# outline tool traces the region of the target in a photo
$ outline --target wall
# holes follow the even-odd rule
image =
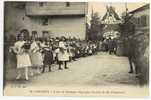
[[[134,13],[134,17],[137,21],[135,21],[136,27],[136,31],[142,30],[149,29],[149,15],[150,13],[149,9],[145,9],[145,10]],[[146,26],[139,25],[141,24],[141,16],[145,16],[144,15],[146,16]],[[138,19],[139,19],[140,20],[138,20]]]
[[[7,68],[17,67],[15,61],[16,63],[15,55],[14,55],[11,53],[9,53],[9,47],[14,44],[17,34],[23,29],[28,29],[31,35],[32,30],[33,31],[38,31],[39,36],[42,36],[42,31],[49,31],[53,37],[60,36],[64,36],[69,37],[69,36],[78,38],[85,39],[86,31],[86,18],[84,15],[68,16],[69,15],[63,16],[49,16],[49,22],[47,26],[43,26],[41,22],[42,17],[38,16],[26,16],[26,11],[24,6],[20,8],[18,5],[19,4],[20,6],[20,3],[14,2],[5,2],[5,6],[4,27],[4,34],[5,38],[4,47],[4,63]],[[22,3],[23,5],[26,3]],[[12,59],[13,58],[15,59]]]
[[[25,28],[29,28],[29,22],[30,24],[29,19],[25,14],[25,10],[26,9],[22,8],[21,9],[16,7],[16,3],[13,3],[5,2],[5,11],[4,20],[5,18],[4,23],[4,35],[7,37],[11,35],[11,34],[14,35],[18,34],[21,29]]]
[[[145,85],[149,83],[149,9],[148,9],[134,13],[134,17],[137,18],[139,18],[144,15],[148,16],[146,20],[147,25],[144,26],[140,25],[139,24],[139,23],[142,24],[139,22],[140,23],[133,22],[136,23],[136,28],[135,33],[132,37],[132,38],[135,42],[135,49],[134,47],[135,51],[134,50],[135,54],[135,58],[134,60],[136,68],[138,69],[140,82],[141,85]],[[132,47],[131,49],[133,49]]]
[[[86,31],[86,24],[85,20],[86,21],[85,17],[75,16],[77,17],[72,16],[68,17],[67,16],[65,17],[49,17],[48,21],[49,19],[48,25],[42,25],[41,21],[41,17],[30,17],[31,24],[30,31],[37,31],[39,36],[42,36],[42,31],[48,31],[50,35],[50,36],[55,37],[65,36],[68,37],[74,37],[82,39],[85,39]]]
[[[43,6],[40,6],[39,2],[28,2],[26,8],[26,14],[29,15],[33,15],[31,16],[36,15],[79,15],[83,14],[83,15],[87,13],[87,3],[85,2],[70,2],[68,7],[67,5],[66,7],[66,2],[45,2],[44,1]]]
[[[5,36],[8,37],[12,34],[16,36],[22,28],[23,29],[28,29],[31,35],[32,30],[33,31],[37,31],[40,37],[41,35],[42,37],[42,31],[49,31],[50,35],[54,37],[58,36],[75,37],[82,39],[85,39],[86,31],[86,19],[85,15],[78,15],[70,16],[72,15],[61,16],[63,15],[55,16],[48,16],[49,18],[49,22],[47,26],[43,26],[42,23],[42,17],[40,16],[26,16],[26,5],[25,8],[21,8],[21,9],[16,7],[17,3],[8,2],[6,3],[5,4]],[[74,9],[78,6],[76,3],[76,7]],[[36,10],[37,12],[39,11],[37,10]],[[37,4],[36,2],[35,4]],[[79,9],[78,7],[77,9]],[[43,16],[45,16],[44,14]]]

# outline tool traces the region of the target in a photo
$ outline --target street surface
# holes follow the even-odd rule
[[[68,65],[69,69],[58,70],[58,65],[53,65],[52,69],[52,73],[47,71],[44,73],[30,77],[29,81],[25,81],[24,79],[19,80],[15,80],[15,75],[12,73],[15,73],[15,69],[7,70],[7,76],[6,74],[7,80],[6,84],[24,84],[32,86],[81,86],[85,85],[92,86],[111,86],[128,85],[133,86],[138,85],[138,81],[134,74],[128,74],[129,68],[128,58],[127,57],[123,57],[112,55],[110,55],[106,53],[98,53],[97,55],[93,55],[91,56],[80,58],[76,61],[75,61],[68,63]]]

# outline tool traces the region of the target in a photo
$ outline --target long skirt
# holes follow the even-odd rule
[[[32,66],[41,67],[43,65],[43,61],[42,54],[39,52],[34,52],[36,53],[32,53],[30,54]]]
[[[17,68],[31,67],[32,66],[29,54],[27,53],[23,53],[25,54],[18,54],[17,57]]]

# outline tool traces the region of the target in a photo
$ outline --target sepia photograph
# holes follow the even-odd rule
[[[77,2],[41,1],[4,1],[4,52],[3,59],[4,57],[3,73],[4,71],[3,80],[3,95],[6,96],[103,96],[107,97],[111,96],[116,97],[149,97],[149,40],[150,32],[149,34],[150,20],[150,4],[142,2]]]

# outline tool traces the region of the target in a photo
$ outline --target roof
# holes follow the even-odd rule
[[[108,7],[107,5],[106,9],[107,7],[107,12],[106,13],[103,17],[102,20],[104,20],[109,16],[107,15],[112,16],[113,14],[113,16],[116,20],[120,20],[120,18],[117,13],[116,13],[114,8],[112,6]]]
[[[105,15],[103,17],[101,21],[102,24],[117,24],[121,23],[121,20],[119,16],[115,11],[115,8],[111,7],[113,6],[108,7],[107,5],[107,11]]]
[[[142,11],[146,9],[149,9],[149,6],[151,5],[147,4],[143,6],[134,10],[128,13],[136,13]]]

